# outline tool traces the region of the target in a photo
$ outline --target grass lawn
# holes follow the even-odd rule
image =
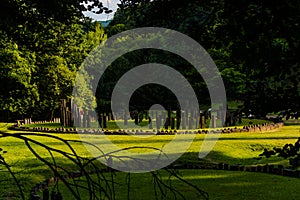
[[[299,179],[270,175],[259,173],[235,172],[204,170],[182,170],[183,178],[191,181],[210,194],[211,199],[300,199],[295,189],[300,187]],[[211,152],[202,161],[198,157],[198,153],[206,135],[196,135],[194,141],[186,153],[181,156],[176,162],[211,163],[217,163],[222,162],[230,164],[238,164],[249,165],[271,163],[288,165],[287,161],[279,158],[262,159],[258,159],[258,155],[266,148],[280,147],[287,143],[294,143],[300,135],[300,126],[284,126],[282,129],[271,132],[261,133],[244,133],[222,134]],[[12,166],[12,170],[16,173],[28,195],[29,190],[37,183],[53,176],[49,169],[31,153],[22,140],[12,137],[0,138],[0,147],[8,152],[3,155],[7,162]],[[122,148],[133,146],[145,146],[161,148],[175,136],[131,137],[133,136],[112,136],[94,135],[91,137],[83,137],[87,141],[99,141],[105,137],[109,138],[112,142]],[[0,172],[0,180],[2,180],[0,187],[0,199],[5,199],[9,196],[16,197],[17,189],[11,180],[6,180],[9,175],[2,170]],[[133,188],[142,188],[137,191],[137,195],[141,195],[139,191],[144,191],[145,198],[153,199],[153,190],[149,190],[151,184],[140,184],[140,181],[147,181],[149,174],[138,174],[133,176],[132,181]],[[62,142],[57,140],[44,137],[32,136],[27,136],[44,144],[57,149],[70,152],[67,146]],[[92,156],[81,143],[72,143],[72,147],[76,150],[77,154],[87,157]],[[56,162],[70,169],[78,169],[61,155],[55,154]],[[32,145],[39,155],[48,160],[50,160],[49,152],[35,145]],[[52,134],[52,135],[71,140],[76,140],[80,139],[78,135],[74,134]],[[126,189],[120,186],[119,190],[121,195],[118,199],[126,198]],[[180,135],[180,140],[179,145],[193,135]],[[0,124],[0,131],[4,131],[14,133],[13,131],[7,131],[7,126],[4,124]],[[101,143],[101,148],[109,150],[105,143]],[[119,173],[120,180],[123,180],[124,173]],[[146,153],[141,148],[140,153]],[[141,199],[135,198],[132,193],[132,199]]]
[[[209,192],[209,198],[213,200],[222,200],[226,199],[230,200],[234,199],[241,200],[268,199],[277,200],[288,199],[295,200],[300,198],[299,190],[300,186],[300,179],[278,176],[260,173],[227,171],[219,170],[180,170],[179,172],[185,180],[189,181],[205,191]],[[131,174],[130,194],[129,192],[130,199],[134,199],[153,200],[154,198],[153,177],[148,173],[143,174]],[[116,173],[115,178],[116,184],[115,186],[116,200],[123,200],[127,199],[127,186],[125,183],[126,178],[124,173]],[[183,194],[186,199],[202,199],[197,197],[195,191],[191,188],[174,178],[171,178],[173,186]],[[72,195],[70,193],[65,187],[61,185],[60,189],[63,194],[65,194],[66,199],[72,199]],[[88,199],[88,194],[85,192],[81,192],[81,199]],[[161,172],[163,181],[167,181],[168,177],[166,173]],[[168,192],[166,199],[175,199],[172,193]]]
[[[300,119],[291,119],[287,120],[284,120],[284,124],[287,125],[300,125]]]

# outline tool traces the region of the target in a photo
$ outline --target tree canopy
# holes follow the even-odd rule
[[[300,76],[299,61],[299,32],[300,2],[296,0],[280,1],[261,0],[257,1],[237,1],[224,0],[218,1],[188,0],[183,2],[178,0],[169,1],[165,0],[121,0],[120,8],[116,13],[109,30],[114,33],[119,29],[120,31],[137,27],[154,26],[169,28],[179,31],[188,35],[199,42],[210,54],[215,61],[221,73],[226,86],[227,95],[230,100],[242,100],[245,106],[244,112],[251,112],[259,116],[263,116],[269,112],[275,112],[289,109],[299,111],[300,90],[299,80]],[[195,87],[197,92],[202,88]],[[188,78],[194,83],[194,79]]]
[[[1,116],[11,115],[12,117],[31,116],[39,118],[51,118],[57,111],[60,99],[71,97],[74,79],[77,71],[88,54],[96,45],[106,40],[107,37],[132,28],[149,26],[169,28],[184,33],[199,42],[208,52],[216,63],[223,78],[229,100],[244,101],[244,112],[262,116],[269,112],[274,112],[291,109],[299,112],[300,88],[299,81],[300,77],[299,60],[299,16],[300,2],[296,0],[281,1],[277,0],[241,1],[222,0],[218,1],[198,0],[135,0],[121,0],[117,11],[111,24],[104,30],[99,24],[84,16],[82,12],[89,10],[98,14],[111,12],[108,8],[104,7],[101,0],[60,1],[30,0],[3,0],[0,7],[0,60],[1,73],[0,82],[3,86],[0,90]],[[172,67],[179,71],[188,79],[196,92],[201,104],[209,104],[209,98],[207,88],[204,82],[187,62],[168,52],[153,50],[142,50],[130,53],[116,60],[106,73],[97,94],[100,109],[105,110],[109,108],[109,99],[112,88],[120,76],[135,66],[151,62],[161,63]],[[158,96],[149,98],[154,99],[170,93],[166,89],[151,85],[140,88],[133,97],[132,101],[140,105],[141,109],[149,105],[148,98],[138,99],[140,93],[150,93],[153,89]],[[77,88],[84,91],[86,98],[92,98],[88,88]],[[89,82],[91,75],[86,73],[86,77],[81,77],[82,82]],[[166,103],[176,108],[176,101]]]
[[[106,39],[104,31],[98,22],[92,22],[91,19],[85,17],[81,12],[90,9],[94,9],[94,12],[110,11],[99,1],[53,1],[27,0],[21,1],[17,0],[1,2],[0,20],[1,34],[0,42],[1,72],[0,114],[5,119],[9,113],[11,119],[19,117],[32,117],[40,119],[51,119],[58,110],[60,99],[66,99],[71,97],[76,72],[87,55],[93,48]],[[81,4],[90,2],[94,2],[86,8]]]

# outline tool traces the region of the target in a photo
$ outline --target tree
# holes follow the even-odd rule
[[[18,117],[33,117],[39,119],[51,119],[58,110],[60,99],[70,98],[76,73],[84,59],[93,48],[106,39],[106,36],[99,23],[95,23],[88,20],[82,14],[83,9],[80,2],[74,1],[65,2],[63,1],[55,1],[47,2],[47,10],[46,7],[46,1],[3,1],[3,8],[11,8],[10,12],[5,11],[1,12],[0,29],[3,36],[1,39],[1,55],[3,59],[1,65],[4,73],[2,79],[4,83],[9,80],[8,84],[4,84],[0,96],[3,105],[1,111],[5,113],[10,111],[10,115],[14,113]],[[98,0],[91,7],[103,7]],[[15,80],[18,80],[19,85],[11,83]],[[57,12],[63,8],[64,13]]]
[[[236,70],[238,76],[244,77],[244,81],[238,83],[226,80],[228,93],[230,98],[243,100],[245,105],[245,110],[251,109],[257,116],[264,116],[266,113],[291,108],[295,110],[299,110],[299,76],[300,78],[298,63],[299,41],[299,1],[294,0],[290,0],[286,2],[278,1],[242,1],[236,2],[228,0],[216,1],[209,1],[189,0],[184,3],[177,1],[158,0],[154,1],[134,0],[122,0],[120,6],[111,25],[115,25],[122,22],[128,29],[136,27],[151,26],[156,26],[174,29],[184,33],[190,36],[196,40],[210,52],[215,51],[211,56],[217,60],[221,72],[224,66],[231,69],[231,74]],[[225,79],[227,79],[229,71],[225,70],[222,74]],[[232,91],[239,90],[238,94]],[[236,84],[242,84],[241,88]]]
[[[1,22],[8,22],[7,26],[15,24],[22,24],[22,22],[27,21],[37,20],[39,21],[43,20],[52,19],[56,21],[65,22],[69,22],[75,19],[81,19],[84,17],[82,12],[88,10],[97,14],[100,14],[104,12],[107,14],[113,12],[103,5],[102,1],[98,0],[72,0],[68,1],[58,0],[25,0],[21,1],[17,0],[3,0],[1,4],[0,16]]]
[[[121,1],[120,9],[117,11],[113,20],[108,28],[109,35],[116,33],[125,29],[129,29],[138,27],[153,26],[169,28],[182,32],[194,38],[199,38],[201,46],[204,44],[208,47],[210,47],[207,41],[209,41],[209,30],[205,30],[207,26],[209,28],[212,20],[208,20],[211,14],[212,10],[209,6],[203,7],[194,4],[199,1],[188,1],[186,5],[179,1]],[[168,52],[150,49],[152,50],[141,50],[137,52],[131,52],[121,59],[127,59],[130,64],[130,68],[147,63],[161,63],[172,67],[185,76],[190,82],[196,93],[201,104],[208,104],[210,101],[207,87],[202,78],[190,64],[178,56]],[[176,100],[166,88],[150,85],[152,86],[140,88],[132,98],[132,102],[141,107],[140,109],[148,109],[156,100],[156,103],[161,102],[167,108],[171,107],[172,109],[177,110],[178,104]],[[117,64],[117,62],[112,65],[112,70],[118,70],[123,69],[121,75],[128,70],[128,65],[125,67]],[[147,98],[143,95],[136,95],[138,94],[149,94],[149,98]],[[108,82],[112,83],[116,77],[122,77],[118,75]],[[157,97],[151,96],[151,94],[156,94]],[[108,88],[107,86],[103,86],[103,88]]]
[[[0,38],[0,80],[1,87],[0,92],[0,112],[3,116],[7,116],[6,114],[16,113],[16,116],[10,116],[13,117],[21,116],[32,110],[36,105],[39,100],[38,88],[34,81],[32,77],[36,70],[35,62],[36,58],[34,53],[27,50],[21,51],[16,43],[10,41],[5,33],[2,32]]]
[[[236,3],[231,2],[224,4],[224,8],[220,15],[224,19],[225,23],[221,24],[216,31],[218,36],[226,47],[228,46],[232,54],[232,61],[237,64],[241,64],[243,70],[246,74],[246,94],[244,100],[246,108],[253,110],[258,115],[264,116],[267,112],[278,111],[284,109],[288,109],[291,105],[295,110],[299,110],[299,90],[298,92],[299,84],[295,82],[299,77],[299,69],[295,71],[295,66],[299,63],[299,59],[294,52],[299,52],[299,27],[298,23],[299,19],[299,1],[295,1],[291,0],[286,2],[276,1],[260,1],[256,2],[240,1]],[[293,89],[288,89],[287,85],[291,85]],[[293,98],[285,98],[288,96],[293,96]],[[295,77],[290,79],[287,77]]]

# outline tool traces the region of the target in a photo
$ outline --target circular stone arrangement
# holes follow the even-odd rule
[[[28,127],[24,127],[16,125],[10,127],[9,130],[24,131],[36,132],[53,133],[58,133],[81,134],[85,134],[120,135],[165,135],[188,134],[208,134],[221,133],[223,134],[247,132],[258,132],[269,131],[283,127],[283,122],[277,123],[267,123],[260,125],[249,125],[242,128],[236,128],[238,127],[230,128],[226,128],[210,130],[206,129],[192,130],[153,130],[149,131],[143,130],[115,130],[93,129],[86,129],[66,128],[62,128],[64,127],[52,129],[43,127],[36,127],[32,128]]]

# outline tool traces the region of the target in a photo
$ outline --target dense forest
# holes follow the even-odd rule
[[[300,76],[299,59],[297,55],[300,51],[299,41],[300,33],[299,27],[300,1],[271,1],[267,0],[255,1],[237,1],[223,0],[219,1],[189,0],[183,2],[179,0],[131,1],[123,0],[107,32],[112,35],[123,30],[139,27],[149,26],[154,27],[163,27],[179,31],[193,38],[207,50],[214,60],[218,67],[226,87],[228,100],[236,100],[244,102],[244,112],[251,112],[257,116],[264,116],[268,113],[289,110],[296,112],[300,110],[299,105],[300,86],[299,81]],[[189,71],[185,73],[199,96],[204,96],[205,86],[199,83],[199,79]],[[187,65],[174,59],[175,63],[183,68]]]
[[[251,112],[258,116],[264,116],[270,112],[277,112],[285,110],[300,111],[300,82],[299,54],[300,30],[299,26],[300,16],[300,2],[296,0],[281,1],[277,0],[238,1],[224,0],[215,1],[201,0],[121,0],[117,11],[110,25],[104,29],[101,25],[84,16],[82,11],[91,10],[98,14],[112,12],[98,0],[64,1],[18,0],[6,0],[1,2],[0,15],[0,74],[0,116],[1,120],[9,120],[26,117],[32,117],[38,119],[50,119],[58,114],[60,101],[71,97],[76,73],[91,50],[111,36],[126,30],[139,27],[162,27],[172,29],[188,35],[204,47],[214,60],[222,76],[226,89],[228,100],[244,102],[244,112]],[[108,70],[98,89],[96,96],[98,100],[98,110],[109,111],[109,98],[115,83],[121,75],[135,66],[150,62],[163,63],[174,68],[182,73],[191,83],[199,98],[200,104],[210,104],[205,83],[194,72],[187,62],[178,57],[167,52],[148,49],[129,53],[116,60]],[[139,109],[148,109],[150,104],[162,102],[176,110],[176,101],[165,101],[164,98],[173,99],[172,94],[166,89],[153,85],[140,88],[133,97],[131,102]],[[88,74],[81,78],[83,82],[87,82],[93,77]],[[82,98],[90,98],[91,93],[87,90]],[[151,94],[147,97],[141,97],[141,94]],[[89,5],[84,7],[83,2]]]
[[[1,86],[0,99],[0,116],[2,120],[10,120],[25,117],[31,117],[44,120],[53,118],[59,108],[60,99],[65,99],[71,96],[76,73],[84,59],[93,48],[106,39],[106,34],[99,23],[95,23],[90,19],[83,16],[82,11],[94,8],[98,14],[109,9],[103,7],[101,2],[93,0],[94,4],[87,8],[82,5],[80,1],[42,1],[38,0],[34,1],[29,0],[23,1],[15,0],[13,1],[2,1],[0,13],[0,46],[0,64],[1,72],[0,82]]]

